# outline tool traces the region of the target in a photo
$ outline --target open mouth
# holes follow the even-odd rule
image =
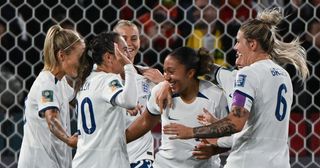
[[[132,48],[128,48],[128,52],[132,53],[132,52],[136,51]]]
[[[236,58],[240,58],[238,57],[243,55],[239,52],[236,53]],[[240,69],[244,67],[240,65],[237,65],[237,69]]]
[[[175,86],[176,82],[169,82],[169,85],[172,90]]]
[[[237,59],[240,55],[241,56],[243,55],[239,52],[237,52],[236,55]]]

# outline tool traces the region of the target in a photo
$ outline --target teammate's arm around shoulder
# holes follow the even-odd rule
[[[52,108],[54,109],[50,109],[46,110],[44,114],[50,131],[58,138],[62,141],[66,143],[67,145],[71,147],[76,148],[77,146],[78,135],[76,134],[69,136],[62,126],[59,116],[59,110],[56,108]]]
[[[249,111],[243,107],[235,106],[233,106],[231,111],[228,115],[228,116],[209,125],[205,126],[196,127],[194,128],[185,126],[181,124],[175,123],[171,123],[163,127],[163,133],[169,135],[173,135],[168,139],[179,139],[202,138],[216,138],[220,137],[229,136],[233,134],[241,131],[245,124],[249,116]]]
[[[146,108],[144,112],[126,129],[126,135],[127,143],[129,143],[137,139],[145,134],[153,128],[159,123],[160,119],[160,115],[153,115],[149,112],[147,108]]]
[[[209,138],[211,137],[216,138],[218,137],[229,136],[242,130],[249,116],[249,112],[246,108],[237,106],[233,106],[231,111],[228,115],[228,116],[212,124],[205,127],[199,127],[193,128],[193,137],[205,137]]]
[[[157,106],[155,100],[155,93],[159,88],[160,85],[158,84],[152,89],[151,94],[147,103],[147,105],[144,112],[126,129],[126,133],[127,143],[139,138],[140,137],[145,134],[153,128],[159,123],[161,116],[161,114],[158,107]]]

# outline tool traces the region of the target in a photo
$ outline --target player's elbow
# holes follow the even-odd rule
[[[242,131],[243,128],[245,124],[245,121],[244,123],[240,121],[241,122],[238,122],[234,125],[236,125],[235,128],[235,133]]]
[[[232,112],[230,113],[228,117],[234,125],[234,130],[235,132],[239,132],[242,131],[243,128],[249,117],[250,112],[244,108],[242,107],[233,106]]]
[[[137,98],[133,96],[123,95],[118,95],[120,96],[116,97],[115,102],[117,105],[127,109],[132,109],[136,107],[137,103]]]
[[[129,143],[133,140],[130,138],[130,130],[129,132],[127,128],[125,131],[126,138],[126,142]]]
[[[126,102],[125,106],[127,106],[124,108],[129,109],[134,109],[137,105],[137,101],[132,99],[130,100],[129,98]]]

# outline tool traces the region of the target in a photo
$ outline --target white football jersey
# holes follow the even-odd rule
[[[223,91],[227,98],[229,112],[231,109],[232,99],[234,83],[236,76],[237,70],[230,70],[222,68],[220,68],[217,72],[216,76],[216,80],[218,84],[219,87],[222,88]]]
[[[154,161],[154,148],[153,137],[151,133],[151,131],[149,131],[143,136],[127,144],[127,147],[129,158],[130,163],[134,163],[140,160],[146,159]],[[144,77],[144,76],[138,74],[136,75],[137,83],[138,103],[143,106],[142,110],[140,111],[144,112],[145,108],[146,108],[148,96],[150,95],[151,89],[156,85],[153,83]],[[127,113],[126,120],[126,126],[129,127],[132,122],[138,118],[141,114],[139,113],[135,116],[131,116],[131,115]]]
[[[59,109],[59,117],[62,126],[70,136],[70,122],[69,103],[74,97],[73,89],[68,84],[65,77],[60,80],[56,79],[52,73],[48,71],[41,71],[32,86],[25,102],[25,116],[24,133],[18,164],[18,168],[28,168],[32,167],[37,168],[43,167],[54,168],[60,167],[67,168],[71,168],[72,153],[72,149],[50,132],[48,125],[44,116],[44,112],[48,109],[53,108]]]
[[[79,136],[78,138],[77,151],[71,165],[75,168],[84,167],[82,168],[120,167],[122,168],[129,167],[129,162],[127,153],[125,133],[125,109],[114,104],[115,98],[123,89],[123,85],[121,84],[121,80],[119,76],[115,74],[102,72],[93,72],[87,77],[86,81],[80,90],[77,95],[78,106],[77,107]]]
[[[290,113],[293,96],[293,91],[290,77],[286,70],[275,63],[271,60],[262,60],[241,69],[237,73],[233,97],[233,105],[244,107],[251,113],[242,131],[237,135],[231,152],[227,160],[226,168],[231,168],[235,167],[239,168],[264,167],[268,168],[273,167],[289,168],[288,130]]]
[[[207,81],[200,81],[199,92],[197,97],[192,103],[188,104],[183,101],[177,94],[173,96],[174,109],[166,108],[161,116],[162,126],[166,125],[170,123],[179,123],[185,125],[189,127],[196,127],[201,126],[197,119],[197,115],[204,113],[202,112],[204,107],[216,117],[219,118],[225,117],[227,114],[226,109],[227,103],[224,95],[221,89],[211,83]],[[161,145],[157,154],[156,153],[155,161],[153,165],[156,168],[164,168],[162,167],[171,168],[183,167],[185,168],[192,167],[210,168],[214,167],[218,168],[220,165],[220,160],[218,155],[214,156],[210,159],[207,160],[198,160],[192,156],[192,152],[194,148],[199,142],[194,139],[184,140],[176,139],[178,140],[169,140],[169,135],[162,134]],[[159,89],[160,85],[156,85],[152,91],[152,93],[147,105],[148,111],[153,115],[160,115],[159,107],[156,105],[155,98],[155,94]],[[211,160],[212,159],[216,160],[215,162]]]
[[[232,101],[234,82],[236,77],[237,71],[238,70],[230,70],[222,68],[220,68],[217,72],[215,78],[218,84],[218,86],[222,88],[227,99],[228,105],[228,111],[230,111],[232,107]],[[233,144],[234,140],[235,136],[236,138],[237,133],[230,136],[218,138],[217,143],[218,146],[224,148],[231,148]]]

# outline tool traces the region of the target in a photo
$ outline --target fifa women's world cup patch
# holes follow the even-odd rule
[[[42,91],[41,101],[42,103],[53,102],[53,90],[46,90]]]
[[[112,80],[108,85],[113,93],[116,89],[123,87],[121,86],[123,85],[121,85],[119,80]]]
[[[245,87],[244,86],[246,79],[247,76],[243,74],[239,74],[237,77],[236,81],[235,82],[235,86],[241,87]]]

